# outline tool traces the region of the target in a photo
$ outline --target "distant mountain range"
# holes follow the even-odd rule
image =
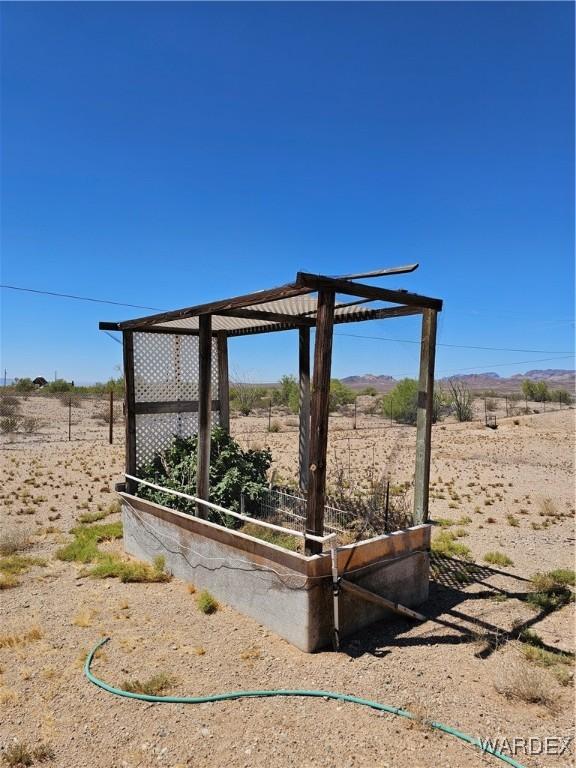
[[[530,379],[538,381],[544,381],[553,389],[566,389],[573,392],[576,388],[576,372],[572,370],[558,369],[535,369],[522,374],[515,374],[509,377],[503,377],[494,372],[486,372],[474,374],[460,374],[440,379],[439,382],[446,382],[450,379],[455,379],[464,383],[472,390],[492,390],[502,392],[518,392],[521,388],[523,379]],[[394,377],[387,375],[364,374],[350,376],[342,379],[343,383],[353,389],[362,389],[371,387],[380,392],[390,391],[398,381]]]

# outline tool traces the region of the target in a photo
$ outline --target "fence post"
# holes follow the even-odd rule
[[[508,417],[509,414],[508,409],[508,400],[507,396],[505,396],[505,400],[506,416]]]
[[[268,432],[272,431],[271,430],[271,414],[272,402],[272,398],[269,399],[268,418]]]
[[[109,409],[109,444],[113,444],[113,428],[114,406],[114,393],[112,389],[110,390]]]
[[[356,430],[357,426],[357,396],[354,401],[354,414],[353,429]]]
[[[71,441],[71,420],[72,404],[72,400],[71,396],[69,396],[68,409],[68,440]]]

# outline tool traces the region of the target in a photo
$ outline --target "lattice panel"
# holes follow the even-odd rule
[[[134,342],[134,374],[135,402],[140,403],[199,401],[199,349],[198,338],[194,336],[135,332],[133,336]],[[138,467],[150,461],[156,454],[169,446],[175,436],[190,437],[198,432],[198,414],[194,412],[179,413],[175,407],[175,413],[149,414],[136,414],[136,463]],[[218,374],[217,339],[212,339],[211,394],[213,400],[218,399]],[[213,427],[219,423],[219,411],[212,411],[211,420]]]
[[[189,437],[197,432],[198,424],[197,414],[193,413],[175,414],[136,414],[136,466],[140,467],[153,459],[155,455],[169,446],[176,436]]]

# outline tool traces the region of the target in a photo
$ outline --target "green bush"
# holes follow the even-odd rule
[[[356,393],[337,379],[332,379],[330,383],[329,408],[331,412],[335,411],[342,406],[354,402],[356,397]]]
[[[266,396],[267,391],[264,387],[253,384],[249,382],[245,383],[236,383],[230,389],[230,405],[233,410],[239,410],[243,416],[247,416],[257,407],[263,405],[261,401]]]
[[[210,501],[236,512],[240,512],[240,495],[244,494],[247,514],[253,514],[257,509],[257,503],[268,487],[266,474],[271,465],[272,457],[269,449],[244,451],[226,431],[218,427],[212,431],[210,459]],[[194,496],[196,495],[196,483],[198,436],[187,438],[176,438],[170,447],[155,457],[153,461],[139,470],[140,477],[153,483]],[[139,496],[190,514],[195,514],[196,508],[195,502],[140,485]],[[211,510],[207,510],[207,520],[231,527],[238,527],[241,521]]]
[[[534,381],[526,378],[522,383],[522,389],[523,393],[527,399],[537,402],[545,402],[551,400],[550,392],[547,383],[543,381]]]
[[[19,392],[24,393],[30,392],[35,390],[35,386],[30,378],[22,378],[17,380],[14,386],[15,391]]]
[[[199,593],[196,600],[199,610],[205,614],[210,614],[214,613],[218,610],[219,606],[218,602],[216,600],[207,590],[203,590],[203,591]]]
[[[45,388],[45,390],[51,393],[61,393],[68,392],[74,389],[73,384],[62,379],[58,379],[48,384]]]
[[[558,389],[551,392],[551,399],[559,403],[568,405],[572,404],[574,399],[571,393],[564,389]]]
[[[299,409],[299,386],[294,376],[284,375],[280,380],[278,387],[273,390],[272,397],[273,404],[287,406],[292,413],[298,413]]]
[[[385,395],[382,401],[382,407],[383,415],[392,417],[395,421],[406,424],[416,424],[418,399],[418,383],[415,379],[405,378],[399,382],[390,392]]]
[[[514,565],[513,561],[505,554],[498,551],[489,551],[484,556],[484,561],[488,563],[505,567]]]

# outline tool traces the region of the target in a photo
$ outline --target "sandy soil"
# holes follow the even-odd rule
[[[241,689],[293,687],[331,689],[410,709],[479,737],[566,737],[573,734],[573,686],[561,686],[547,669],[543,671],[557,703],[557,710],[508,700],[494,686],[516,665],[526,665],[517,642],[507,642],[506,632],[519,625],[531,626],[549,646],[574,651],[574,604],[543,618],[516,597],[531,587],[527,580],[535,571],[574,566],[574,410],[501,419],[496,431],[477,425],[442,424],[434,427],[431,518],[457,521],[469,534],[461,539],[472,551],[478,565],[469,584],[462,583],[457,568],[437,566],[425,612],[432,620],[418,625],[397,618],[381,623],[347,641],[341,653],[304,654],[224,604],[213,616],[200,613],[186,584],[175,580],[165,584],[123,584],[115,579],[100,581],[81,577],[81,565],[61,562],[53,557],[81,513],[109,505],[123,468],[123,445],[107,446],[104,428],[76,442],[28,438],[3,442],[0,517],[1,531],[27,529],[33,545],[27,553],[47,560],[19,577],[21,585],[0,592],[0,640],[12,634],[22,642],[0,648],[0,748],[4,753],[13,740],[50,743],[55,751],[54,766],[171,766],[322,766],[470,768],[500,763],[426,726],[347,704],[301,698],[254,700],[196,706],[154,705],[115,698],[89,684],[81,674],[84,653],[105,633],[114,639],[94,664],[94,672],[115,685],[163,671],[177,679],[170,693],[188,695]],[[360,430],[349,431],[346,416],[332,419],[330,477],[343,474],[351,484],[363,484],[371,474],[389,472],[395,483],[410,479],[415,430],[374,423],[365,415]],[[297,439],[295,418],[277,415],[282,432],[262,432],[264,416],[233,420],[233,430],[246,445],[271,445],[277,471],[286,478],[296,473]],[[574,747],[561,756],[515,755],[526,767],[573,765]],[[499,570],[482,562],[486,551],[506,552],[515,565]],[[495,651],[486,640],[497,635],[503,639]],[[34,627],[39,631],[27,640],[24,635]]]

